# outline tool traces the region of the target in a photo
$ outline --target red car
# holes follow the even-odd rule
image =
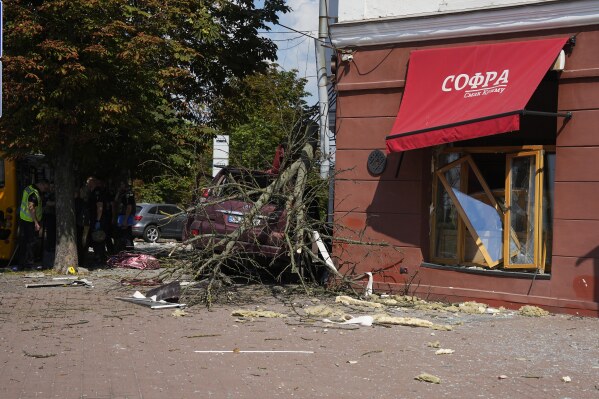
[[[249,170],[225,167],[214,177],[211,188],[203,190],[201,204],[197,211],[189,216],[183,239],[203,235],[192,243],[195,247],[201,249],[217,243],[222,237],[237,230],[248,213],[252,210],[254,203],[260,196],[263,189],[276,179],[277,175],[269,172]],[[275,198],[257,212],[252,221],[253,226],[242,234],[237,241],[237,249],[247,254],[260,255],[272,258],[287,254],[284,239],[284,232],[286,221],[286,213],[284,209],[284,200],[279,201]],[[223,249],[216,247],[216,251]]]

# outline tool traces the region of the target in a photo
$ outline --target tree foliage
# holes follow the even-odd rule
[[[163,133],[183,119],[201,121],[204,115],[196,110],[204,107],[227,86],[228,80],[266,69],[266,60],[276,59],[276,47],[274,43],[257,35],[258,29],[268,29],[265,23],[277,21],[277,12],[288,10],[283,0],[265,0],[263,9],[255,9],[252,0],[223,1],[101,0],[51,0],[47,1],[5,0],[4,117],[0,126],[3,147],[41,149],[47,152],[60,149],[62,144],[58,137],[68,132],[75,144],[92,143],[93,153],[98,148],[130,156],[131,150],[124,147],[150,141],[155,134]]]
[[[285,142],[295,133],[303,134],[312,114],[304,99],[307,94],[305,90],[306,79],[297,77],[297,70],[281,71],[276,64],[272,64],[265,72],[253,74],[241,79],[233,79],[227,89],[223,91],[220,101],[216,102],[212,111],[213,123],[225,134],[230,134],[230,157],[235,164],[252,169],[266,169],[270,167],[277,145]]]
[[[0,147],[11,152],[42,151],[56,165],[58,202],[65,206],[60,212],[68,212],[72,199],[73,171],[87,169],[104,170],[130,168],[153,155],[152,146],[168,140],[188,123],[204,122],[210,102],[219,96],[229,80],[267,69],[266,61],[276,59],[276,46],[272,41],[258,36],[258,29],[268,29],[266,24],[277,21],[277,13],[289,10],[283,0],[264,0],[262,9],[256,9],[253,0],[219,0],[208,2],[199,0],[5,0],[4,104],[0,128]],[[74,240],[72,224],[58,227],[58,248]],[[66,213],[57,217],[66,223],[73,217]],[[57,251],[57,261],[62,261]]]

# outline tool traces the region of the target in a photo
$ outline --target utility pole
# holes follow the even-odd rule
[[[317,69],[317,77],[319,104],[319,130],[321,159],[320,174],[323,179],[329,177],[330,171],[330,146],[328,130],[329,130],[328,123],[329,104],[328,99],[328,78],[327,76],[325,43],[328,36],[328,27],[327,20],[328,16],[326,0],[320,0],[319,15],[319,25],[318,40],[315,41]]]
[[[327,222],[332,224],[333,220],[334,194],[334,182],[331,171],[331,152],[329,128],[329,108],[327,68],[325,43],[328,37],[328,12],[326,0],[320,0],[319,5],[319,25],[318,40],[315,40],[317,71],[317,77],[319,104],[319,126],[320,148],[321,155],[320,160],[320,176],[324,179],[329,179],[329,195],[327,215]]]

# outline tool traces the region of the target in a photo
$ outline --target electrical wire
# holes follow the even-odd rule
[[[278,25],[282,27],[305,36],[313,39],[320,42],[323,46],[331,48],[335,48],[331,46],[325,41],[321,40],[321,39],[303,32],[287,26],[278,22],[275,24]]]
[[[279,48],[279,50],[284,51],[285,51],[298,47],[304,43],[307,39],[308,38],[303,38],[303,40],[298,43],[292,45],[286,48]]]

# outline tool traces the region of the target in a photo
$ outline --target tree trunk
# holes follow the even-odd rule
[[[55,157],[56,221],[57,239],[54,266],[54,270],[60,273],[66,273],[69,267],[73,267],[77,270],[78,263],[78,259],[76,237],[76,227],[74,207],[74,192],[75,188],[74,181],[75,177],[73,173],[73,144],[68,134],[64,134],[63,145],[62,152]]]

